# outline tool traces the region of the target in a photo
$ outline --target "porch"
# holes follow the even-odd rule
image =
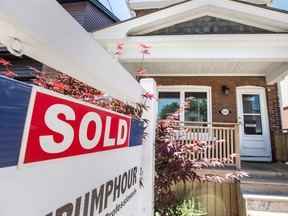
[[[189,182],[184,186],[185,190],[192,191],[200,198],[201,202],[208,212],[208,215],[248,215],[252,216],[275,215],[286,215],[288,211],[288,164],[276,162],[263,162],[241,161],[239,156],[227,163],[225,168],[213,168],[201,170],[198,172],[222,175],[240,169],[245,172],[249,173],[249,177],[233,182],[226,182],[221,184],[217,183],[211,183]],[[204,142],[209,146],[213,145],[213,148],[207,148],[204,152],[189,155],[191,159],[200,158],[218,158],[229,157],[229,155],[235,153],[240,155],[239,124],[235,123],[195,122],[177,122],[176,127],[175,137],[183,143],[192,143],[196,141]],[[282,151],[287,148],[288,143],[280,143],[279,139],[275,139],[276,145],[276,152]],[[183,190],[183,185],[178,185],[177,190]],[[282,136],[288,135],[285,130]],[[276,160],[279,161],[279,157],[276,156]],[[280,136],[279,132],[274,135]]]
[[[240,125],[239,123],[215,122],[201,122],[181,121],[177,121],[175,127],[175,135],[176,139],[179,139],[181,143],[194,143],[197,141],[205,143],[209,147],[204,151],[197,154],[190,154],[189,158],[193,159],[198,158],[200,159],[205,158],[228,158],[232,154],[236,154],[239,156],[231,161],[227,162],[226,165],[233,166],[237,169],[241,169],[241,165],[244,165],[243,169],[247,169],[250,163],[241,162],[240,155],[240,133],[239,129]],[[288,156],[288,129],[282,129],[274,132],[275,160],[277,162],[287,162]],[[271,170],[272,163],[268,163]],[[262,167],[263,170],[269,167]]]
[[[191,191],[201,200],[201,204],[206,208],[209,216],[247,216],[245,215],[253,216],[278,215],[282,216],[287,215],[288,209],[288,165],[283,163],[259,162],[249,162],[241,161],[241,170],[249,173],[250,177],[242,179],[239,181],[234,182],[212,183],[193,181],[195,182],[187,182],[186,185],[180,184],[176,186],[176,190],[182,191],[183,189],[188,192]],[[211,170],[209,168],[209,173],[219,174],[223,174],[234,171],[235,167],[229,167],[224,170],[215,169]],[[203,170],[200,172],[207,172],[207,170]]]

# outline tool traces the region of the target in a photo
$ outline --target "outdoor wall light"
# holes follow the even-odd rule
[[[228,86],[224,85],[223,87],[222,85],[222,89],[225,95],[229,95],[230,93],[230,88]]]

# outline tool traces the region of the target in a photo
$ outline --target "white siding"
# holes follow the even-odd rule
[[[288,76],[286,76],[284,80],[280,82],[280,83],[282,98],[283,107],[288,107]]]

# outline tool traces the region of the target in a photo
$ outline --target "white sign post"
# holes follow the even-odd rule
[[[157,102],[154,97],[152,100],[148,100],[148,104],[149,108],[148,112],[144,112],[142,117],[149,120],[149,125],[145,131],[149,134],[146,140],[143,144],[142,153],[142,159],[141,166],[143,170],[143,179],[144,187],[140,191],[141,196],[140,198],[140,202],[138,214],[140,216],[150,216],[154,215],[153,211],[154,205],[154,181],[155,159],[155,150],[154,146],[155,142],[155,125],[157,117]],[[141,79],[140,83],[145,90],[156,97],[156,84],[154,79],[150,79]]]

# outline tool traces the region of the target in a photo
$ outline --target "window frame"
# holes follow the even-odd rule
[[[184,102],[185,100],[185,92],[197,92],[206,93],[207,97],[207,122],[211,122],[212,120],[212,104],[211,91],[211,87],[209,86],[198,86],[177,85],[173,86],[161,86],[157,87],[157,97],[159,97],[159,92],[180,92],[180,104]],[[180,121],[184,121],[185,118],[184,115],[186,113],[182,112],[180,114]],[[157,108],[157,113],[158,111],[158,106]],[[158,112],[157,115],[158,117]]]

